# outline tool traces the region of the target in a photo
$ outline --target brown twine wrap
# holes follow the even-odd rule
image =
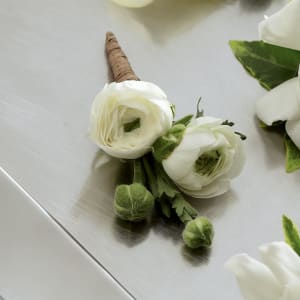
[[[115,36],[112,32],[107,32],[106,35],[106,42],[105,47],[109,65],[110,65],[112,72],[114,81],[117,82],[121,82],[127,80],[139,80],[139,79],[134,72],[129,62],[127,57],[121,48]]]

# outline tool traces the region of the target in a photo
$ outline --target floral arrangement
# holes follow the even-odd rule
[[[203,115],[198,102],[196,114],[187,116],[175,121],[175,107],[169,102],[165,93],[155,84],[139,80],[130,65],[126,56],[113,33],[109,32],[106,37],[106,52],[115,82],[106,85],[93,101],[90,117],[90,139],[109,155],[127,161],[133,173],[131,184],[122,184],[116,187],[114,202],[114,209],[117,216],[125,221],[136,222],[147,219],[151,214],[154,207],[158,208],[166,218],[175,217],[184,224],[183,239],[186,245],[192,248],[205,247],[211,246],[213,235],[213,226],[207,218],[198,215],[197,210],[185,199],[184,194],[196,198],[208,198],[220,195],[229,190],[231,180],[240,174],[244,165],[245,157],[242,142],[245,136],[233,130],[233,123],[216,118]]]
[[[292,172],[300,169],[300,82],[299,78],[300,50],[300,29],[299,25],[300,7],[300,0],[292,0],[281,10],[263,21],[259,25],[259,32],[261,41],[231,41],[230,45],[235,55],[250,75],[257,79],[269,92],[256,102],[256,114],[260,121],[261,127],[271,130],[277,130],[283,135],[286,151],[286,172]],[[225,266],[235,275],[244,299],[249,300],[300,300],[300,235],[297,226],[288,217],[283,216],[283,226],[285,237],[285,242],[274,242],[261,246],[259,250],[262,263],[245,254],[238,254],[229,259]]]
[[[257,261],[246,254],[239,254],[229,259],[225,267],[235,274],[243,296],[245,300],[300,300],[300,236],[297,226],[287,217],[283,215],[283,225],[286,242],[274,242],[261,246],[259,250],[262,262]]]
[[[258,80],[263,87],[270,91],[267,94],[257,101],[256,108],[257,117],[261,120],[261,127],[271,130],[276,130],[282,133],[286,150],[286,168],[287,172],[292,172],[300,169],[300,81],[298,74],[300,59],[300,29],[299,24],[300,0],[292,0],[284,8],[272,16],[268,17],[259,24],[259,34],[262,41],[255,41],[251,42],[243,41],[231,41],[230,45],[235,55],[249,73],[252,76]]]

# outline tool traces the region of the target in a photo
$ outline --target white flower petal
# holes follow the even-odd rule
[[[284,242],[274,242],[262,246],[259,248],[262,260],[270,269],[279,281],[284,284],[288,284],[288,283],[296,280],[300,281],[300,257],[296,253],[289,245]]]
[[[192,197],[197,198],[201,198],[203,199],[215,197],[223,194],[229,190],[230,186],[230,180],[225,178],[226,179],[218,179],[207,185],[202,187],[201,189],[193,189],[195,190],[189,189],[185,189],[182,185],[181,187],[182,191]]]
[[[252,258],[246,254],[239,254],[229,259],[229,260],[225,265],[225,267],[234,273],[239,284],[242,294],[246,300],[275,300],[279,299],[280,295],[282,294],[283,288],[270,270],[263,264]]]
[[[284,291],[283,297],[279,299],[282,300],[299,300],[300,298],[300,281],[294,281],[296,282],[289,283],[286,287]]]
[[[112,1],[121,6],[133,8],[143,7],[148,5],[154,1],[152,0],[112,0]]]
[[[268,125],[273,125],[271,124],[277,121],[281,121],[290,120],[296,118],[300,115],[300,107],[298,97],[298,78],[293,78],[283,83],[277,87],[273,89],[264,95],[256,104],[256,113],[259,119]]]
[[[210,132],[206,132],[204,131],[200,133],[192,129],[187,128],[186,133],[183,138],[181,142],[166,160],[163,160],[163,166],[168,175],[175,181],[179,181],[187,176],[192,175],[194,165],[196,161],[200,154],[210,149],[215,143],[215,139],[214,135]]]
[[[244,165],[245,160],[243,150],[242,144],[239,137],[235,134],[231,127],[222,124],[222,120],[210,117],[201,117],[192,120],[186,129],[181,143],[177,146],[167,159],[163,160],[162,164],[166,172],[169,176],[184,193],[196,198],[209,198],[217,196],[226,192],[230,186],[230,179],[238,175]],[[196,170],[196,162],[202,155],[209,154],[218,152],[217,160],[211,165],[210,169],[205,169],[203,173]]]
[[[300,118],[297,120],[291,120],[286,123],[286,130],[289,136],[298,148],[300,149]]]
[[[164,92],[157,86],[152,83],[141,81],[123,81],[125,82],[107,84],[103,89],[96,97],[93,103],[90,116],[90,126],[89,130],[90,138],[102,149],[108,154],[119,158],[132,159],[138,158],[150,150],[152,145],[157,138],[162,135],[172,126],[173,116],[170,105]],[[124,125],[137,119],[140,119],[140,127],[127,133],[124,129]]]
[[[282,9],[278,12],[263,21],[259,25],[259,32],[260,38],[266,42],[276,45],[293,49],[300,50],[300,28],[299,24],[300,12],[300,0],[292,0]]]

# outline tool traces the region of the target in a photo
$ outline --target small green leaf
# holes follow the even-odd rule
[[[164,135],[158,138],[153,145],[153,155],[155,159],[159,162],[167,158],[180,143],[183,137],[186,128],[185,125],[181,124],[176,124]]]
[[[162,165],[160,163],[154,162],[154,166],[155,170],[157,183],[158,189],[158,196],[161,197],[165,194],[167,196],[172,199],[176,196],[179,192],[176,186],[173,182],[168,176],[165,172]]]
[[[246,41],[230,41],[229,44],[236,57],[244,67],[249,74],[258,80],[263,87],[269,90],[292,78],[297,77],[300,61],[300,51],[290,49],[269,44],[262,41],[254,41],[250,42]]]
[[[175,211],[180,220],[184,223],[185,223],[194,219],[198,214],[197,210],[192,207],[184,198],[182,195],[181,193],[177,194],[172,204],[172,208],[176,210]]]
[[[181,125],[187,126],[190,122],[193,117],[193,115],[188,115],[174,122],[174,125],[183,124]]]
[[[297,147],[287,134],[285,134],[284,139],[285,146],[286,152],[286,171],[289,173],[293,172],[300,169],[300,149],[297,148]]]
[[[138,128],[140,128],[140,118],[138,118],[130,122],[126,123],[123,125],[124,131],[125,132],[130,132]]]
[[[300,256],[300,237],[299,230],[292,220],[290,220],[287,216],[283,215],[282,221],[285,237],[286,242],[294,249],[296,253]]]

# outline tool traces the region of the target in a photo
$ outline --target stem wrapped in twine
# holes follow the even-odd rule
[[[112,32],[107,32],[106,35],[106,42],[105,47],[109,65],[110,65],[112,72],[113,76],[113,80],[116,82],[121,82],[127,80],[139,80],[139,79],[134,72],[129,62],[127,57],[121,48],[115,36]]]

